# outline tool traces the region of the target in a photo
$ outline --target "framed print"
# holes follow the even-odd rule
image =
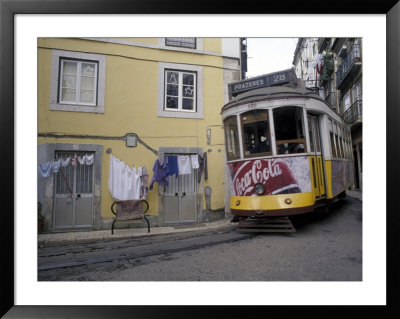
[[[324,316],[347,317],[373,313],[382,318],[390,318],[400,314],[396,289],[399,281],[396,247],[399,240],[396,194],[399,156],[399,79],[400,5],[396,0],[383,3],[336,1],[330,6],[323,2],[300,3],[295,1],[275,4],[261,8],[256,3],[228,4],[207,2],[189,5],[181,1],[74,1],[59,0],[49,1],[14,1],[0,0],[0,123],[2,152],[1,169],[3,209],[1,238],[3,243],[1,270],[3,274],[1,281],[2,299],[0,313],[5,318],[43,318],[84,317],[109,318],[184,316],[223,316],[239,313],[244,316],[254,310],[274,316]],[[366,48],[374,52],[367,56],[379,58],[378,62],[365,59],[366,75],[373,103],[367,104],[375,109],[366,110],[368,120],[377,120],[364,136],[371,139],[365,148],[365,194],[374,211],[365,206],[367,227],[363,229],[363,244],[383,260],[376,261],[373,254],[367,254],[363,261],[363,280],[346,285],[338,282],[312,282],[302,291],[304,283],[292,282],[252,283],[244,282],[212,283],[106,282],[77,283],[71,282],[38,282],[37,277],[37,245],[36,241],[37,225],[30,223],[37,210],[37,170],[30,172],[36,166],[38,133],[35,119],[38,100],[38,38],[153,37],[166,36],[168,40],[161,47],[178,46],[181,51],[196,54],[203,51],[203,43],[192,37],[260,37],[343,36],[352,26],[357,30],[348,34],[366,38]],[[61,112],[73,104],[74,111],[97,116],[107,112],[107,96],[100,92],[108,83],[104,76],[107,65],[101,54],[82,52],[78,55],[67,52],[56,63],[59,73],[50,74],[49,79],[69,79],[71,83],[78,83],[79,90],[69,85],[53,87],[54,101],[51,112]],[[202,82],[206,72],[202,68],[182,66],[168,61],[154,72],[163,76],[159,91],[168,90],[168,94],[159,93],[154,98],[156,116],[169,117],[188,112],[180,118],[194,122],[202,118],[206,101],[197,99],[207,88]],[[369,275],[373,271],[375,261],[380,272],[369,282]],[[329,290],[335,291],[333,299],[322,296]],[[366,28],[351,24],[352,17]],[[186,299],[184,291],[193,294],[191,299]],[[180,297],[175,300],[170,297],[178,291]],[[374,39],[379,43],[381,49],[374,47]],[[374,233],[374,220],[377,229],[385,231]],[[245,293],[242,299],[237,299],[238,293]],[[115,292],[119,292],[123,295],[115,299]],[[129,140],[133,147],[137,140]],[[376,287],[376,292],[370,292],[371,287]],[[166,296],[164,300],[159,299],[160,295]]]

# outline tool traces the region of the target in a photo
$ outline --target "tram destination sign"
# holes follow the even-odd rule
[[[229,84],[229,90],[231,95],[234,96],[240,93],[250,90],[263,87],[278,86],[292,83],[295,77],[294,70],[291,69],[282,71],[268,74],[236,82]]]

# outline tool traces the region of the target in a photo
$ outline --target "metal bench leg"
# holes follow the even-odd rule
[[[148,228],[148,233],[150,233],[150,225],[148,220],[144,215],[144,219],[146,220]]]
[[[116,219],[114,219],[114,220],[111,227],[111,232],[113,236],[114,230],[114,224],[116,221]]]

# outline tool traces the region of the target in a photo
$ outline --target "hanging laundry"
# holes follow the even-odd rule
[[[52,161],[51,165],[54,173],[58,173],[59,169],[61,165],[61,159],[53,161]]]
[[[84,165],[84,163],[85,165],[86,155],[81,156],[83,157],[78,156],[78,162],[81,164],[79,165]]]
[[[141,186],[140,189],[140,199],[144,199],[145,200],[147,198],[148,186],[147,187],[148,179],[148,172],[146,167],[144,165],[142,168],[142,173],[140,177]]]
[[[154,182],[156,182],[160,185],[164,185],[168,186],[168,180],[165,175],[165,172],[168,165],[168,157],[165,157],[163,162],[161,163],[158,158],[155,161],[153,167],[153,172],[154,174],[151,181],[149,189],[152,190]]]
[[[179,175],[190,174],[191,172],[191,164],[190,157],[187,155],[181,155],[179,156],[178,157],[178,161]]]
[[[92,165],[94,162],[94,154],[89,155],[87,154],[86,153],[85,164],[88,165]]]
[[[70,162],[71,166],[76,167],[77,165],[77,156],[76,155],[72,157]]]
[[[175,173],[176,177],[177,177],[179,173],[178,161],[178,157],[176,156],[169,155],[168,157],[167,155],[168,160],[168,164],[166,168],[165,174],[165,178],[166,178],[171,175],[174,175]]]
[[[192,168],[194,169],[198,169],[199,167],[199,162],[198,157],[199,157],[196,153],[195,155],[191,155],[191,160]]]
[[[41,175],[45,178],[48,178],[50,175],[52,166],[52,162],[50,161],[43,164],[39,164],[39,171]]]
[[[133,167],[130,169],[128,165],[111,154],[110,158],[109,173],[109,182],[108,184],[110,192],[114,199],[121,200],[125,200],[140,199],[141,182],[140,177],[142,173],[142,169]]]
[[[65,159],[61,159],[61,166],[64,167],[68,166],[70,164],[71,158],[69,157],[67,158],[64,160]]]

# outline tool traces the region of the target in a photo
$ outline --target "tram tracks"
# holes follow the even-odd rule
[[[197,232],[192,234],[168,235],[132,239],[107,241],[69,246],[56,247],[39,250],[38,259],[38,271],[42,271],[104,263],[116,262],[125,260],[143,258],[189,250],[197,249],[208,246],[248,239],[254,237],[254,234],[242,234],[228,229],[224,231],[212,232]]]

